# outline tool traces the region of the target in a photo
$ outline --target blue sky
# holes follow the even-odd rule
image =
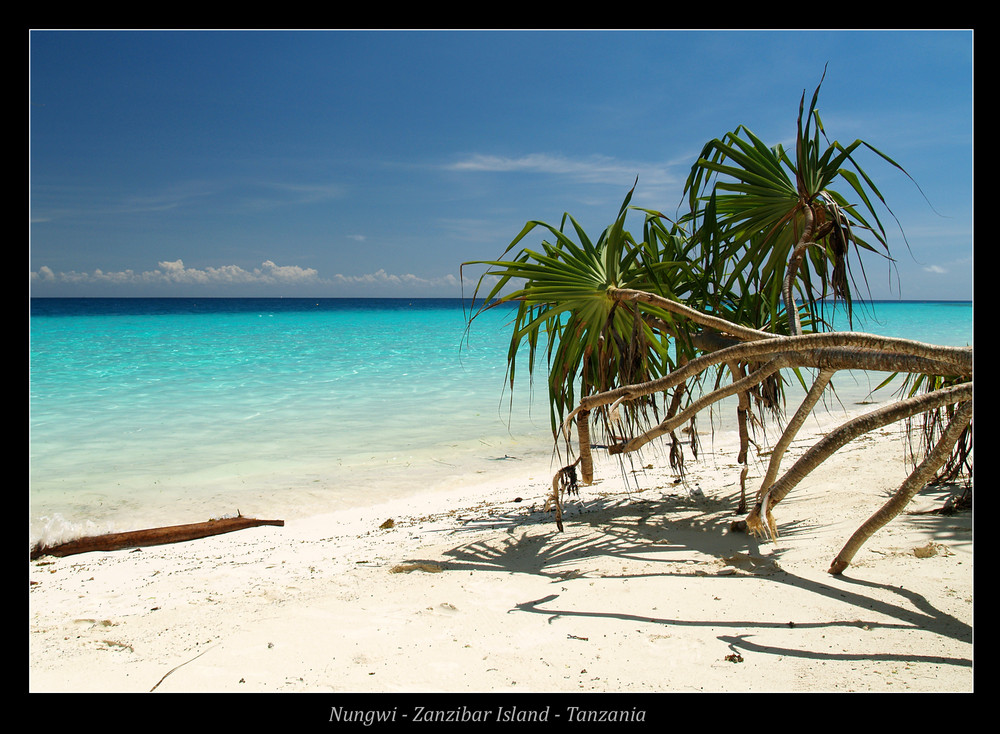
[[[848,143],[860,137],[898,161],[920,185],[872,156],[862,157],[903,228],[885,216],[896,267],[872,257],[865,268],[874,298],[972,299],[973,32],[524,31],[35,32],[30,33],[30,263],[32,296],[461,296],[460,263],[497,257],[529,219],[555,223],[568,211],[595,237],[612,219],[637,176],[634,204],[676,213],[685,176],[704,143],[744,124],[770,144],[792,142],[800,95],[813,92],[828,64],[818,106],[829,137]]]

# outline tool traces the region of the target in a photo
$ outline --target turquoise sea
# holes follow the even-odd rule
[[[497,474],[548,463],[553,452],[543,383],[540,379],[534,394],[524,374],[512,396],[505,388],[509,309],[491,310],[466,331],[466,302],[456,299],[34,299],[30,303],[29,523],[31,539],[57,540],[64,535],[197,521],[234,514],[282,520],[487,479]],[[856,315],[855,330],[952,345],[972,344],[971,302],[875,302]],[[868,385],[848,385],[860,395]]]

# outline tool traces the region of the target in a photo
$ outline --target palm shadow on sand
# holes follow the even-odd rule
[[[548,512],[517,510],[492,514],[467,523],[466,530],[494,529],[496,535],[453,547],[436,560],[446,571],[487,571],[537,575],[551,579],[554,585],[579,578],[624,579],[664,576],[683,576],[703,578],[707,594],[728,583],[760,583],[760,594],[780,597],[785,587],[792,587],[857,607],[858,618],[794,623],[799,629],[842,627],[921,630],[971,644],[972,626],[935,607],[925,596],[898,586],[855,579],[847,575],[810,578],[792,573],[779,566],[780,548],[763,557],[753,536],[731,530],[734,506],[729,501],[693,499],[687,496],[664,495],[654,498],[590,498],[584,506],[571,507],[564,517],[565,532],[557,532]],[[971,659],[888,652],[880,655],[760,646],[746,630],[789,627],[790,622],[754,620],[750,609],[744,618],[676,619],[629,613],[611,599],[602,609],[582,610],[560,602],[561,594],[556,592],[518,604],[508,613],[544,615],[551,621],[567,617],[595,617],[676,626],[718,628],[734,632],[717,637],[736,651],[803,657],[815,660],[878,659],[972,667]],[[782,526],[782,538],[815,532],[813,525],[790,523]],[[925,525],[937,522],[931,517],[921,519]]]

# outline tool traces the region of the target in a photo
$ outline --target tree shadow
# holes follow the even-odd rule
[[[494,570],[541,575],[557,580],[561,577],[560,568],[569,562],[600,557],[611,557],[626,560],[656,559],[665,560],[680,549],[703,550],[716,556],[728,547],[744,549],[750,537],[739,533],[734,540],[727,539],[727,526],[735,517],[720,508],[704,508],[682,498],[669,496],[658,500],[595,497],[584,504],[564,507],[565,532],[557,532],[550,514],[538,511],[520,515],[493,516],[468,523],[458,532],[492,530],[497,533],[492,537],[457,546],[445,553],[453,560],[448,567],[466,570]],[[702,544],[693,543],[686,539],[689,534],[700,536]]]
[[[565,532],[557,533],[548,514],[539,512],[494,515],[481,521],[496,532],[494,536],[455,546],[445,552],[444,571],[495,571],[542,576],[557,584],[586,574],[571,566],[590,560],[604,564],[599,578],[634,578],[680,575],[703,579],[708,587],[744,581],[755,560],[762,560],[754,537],[729,530],[734,517],[730,503],[666,495],[653,499],[595,498],[576,511],[564,514]],[[871,582],[840,575],[821,581],[797,575],[773,564],[757,577],[763,595],[780,595],[782,587],[791,587],[858,607],[859,619],[820,621],[793,625],[800,628],[876,627],[884,629],[917,629],[971,644],[972,626],[935,607],[925,596],[899,586]],[[631,614],[610,608],[587,611],[559,607],[560,592],[518,604],[508,612],[548,616],[550,622],[562,617],[589,617],[660,624],[668,626],[718,628],[735,630],[787,628],[790,623],[747,619],[678,619]],[[721,635],[718,639],[742,651],[825,660],[857,659],[931,663],[971,667],[971,659],[891,653],[877,654],[832,653],[757,645],[748,634]],[[745,559],[749,563],[731,576],[697,572],[713,560]],[[951,533],[947,518],[923,516],[921,523]],[[640,567],[608,573],[609,561],[642,561]],[[782,537],[811,532],[816,528],[803,524],[783,527]],[[482,530],[485,525],[469,522],[466,530]],[[766,557],[777,560],[782,555],[780,549]],[[896,621],[886,623],[883,616]]]
[[[730,526],[737,517],[733,512],[733,504],[726,499],[693,499],[672,493],[653,496],[649,491],[624,497],[595,495],[585,501],[574,502],[564,506],[563,517],[566,532],[557,532],[550,513],[528,509],[496,513],[468,521],[455,532],[481,535],[484,530],[495,532],[493,536],[457,546],[444,553],[451,559],[447,567],[459,570],[487,570],[534,574],[557,580],[563,579],[562,567],[573,561],[601,558],[665,563],[655,575],[689,574],[691,565],[738,554],[760,555],[757,539],[744,532],[734,532]],[[788,538],[811,529],[806,523],[789,523],[782,526],[782,536]],[[606,578],[636,576],[629,574],[601,574]],[[769,553],[771,558],[778,559],[782,552],[780,548]]]

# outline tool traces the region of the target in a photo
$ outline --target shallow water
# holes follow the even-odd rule
[[[509,310],[490,311],[467,332],[462,301],[451,299],[35,299],[31,301],[29,477],[30,533],[52,539],[59,534],[195,521],[236,513],[285,519],[472,481],[549,463],[552,445],[542,380],[533,399],[526,375],[521,375],[510,405],[505,381]],[[875,303],[876,317],[856,322],[854,329],[957,346],[972,342],[971,303]],[[841,389],[850,401],[864,395],[868,386],[845,384]]]

